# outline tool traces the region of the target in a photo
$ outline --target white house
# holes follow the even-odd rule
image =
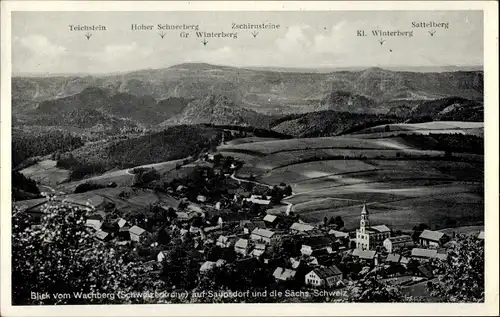
[[[296,274],[296,271],[294,270],[284,268],[280,267],[277,267],[273,273],[273,275],[277,281],[286,281],[290,280],[294,278]]]
[[[129,229],[130,239],[132,241],[141,242],[141,241],[148,233],[147,231],[135,225]]]
[[[279,236],[279,235],[274,232],[270,230],[258,228],[256,228],[252,231],[251,235],[251,239],[255,241],[262,241],[268,244],[273,243],[278,240]]]
[[[331,287],[336,285],[336,283],[342,280],[342,273],[334,264],[333,266],[327,267],[316,268],[311,271],[305,275],[305,284],[316,287],[323,286]]]
[[[329,235],[333,235],[334,236],[338,239],[347,238],[349,238],[349,233],[340,231],[332,229],[328,232]]]
[[[95,232],[95,236],[98,240],[103,241],[108,241],[111,237],[111,235],[107,232],[100,230],[98,230]]]
[[[302,223],[300,223],[296,222],[291,225],[290,230],[295,233],[302,233],[314,230],[314,226]]]
[[[101,226],[102,228],[103,221],[96,219],[87,219],[86,222],[85,226],[92,228],[95,230],[100,230]]]
[[[266,250],[266,244],[261,243],[257,243],[252,251],[250,255],[256,258],[258,258],[262,256]]]
[[[420,234],[419,239],[420,244],[424,246],[439,247],[449,241],[448,237],[445,233],[437,231],[425,230]]]
[[[216,243],[216,245],[222,248],[227,248],[231,247],[234,243],[234,239],[231,238],[223,235],[220,235],[217,240]]]
[[[384,248],[386,249],[388,253],[393,253],[395,249],[398,249],[405,246],[412,245],[413,241],[411,237],[407,235],[401,235],[403,236],[391,237],[390,237],[384,240],[383,243]]]
[[[249,248],[249,241],[246,239],[244,239],[240,238],[235,244],[234,248],[236,253],[246,256],[248,254]]]
[[[266,222],[270,224],[274,225],[277,219],[277,216],[269,214],[268,214],[262,219]]]
[[[127,221],[125,219],[121,218],[119,220],[118,218],[117,224],[119,228],[120,228],[124,227],[127,223]]]

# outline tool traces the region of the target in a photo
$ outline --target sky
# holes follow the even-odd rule
[[[241,12],[207,11],[203,12],[12,12],[12,73],[37,73],[44,74],[85,73],[96,74],[168,67],[172,65],[188,62],[200,62],[241,67],[301,67],[305,68],[358,67],[483,66],[483,13],[479,11],[363,11]],[[207,44],[191,30],[188,38],[182,38],[179,31],[168,31],[162,40],[156,27],[153,31],[131,31],[131,24],[199,24],[200,31],[215,32],[238,32],[237,38],[206,38]],[[249,30],[232,30],[232,23],[271,23],[281,25],[279,30],[258,30],[255,38]],[[89,41],[85,36],[86,31],[69,31],[69,25],[106,25],[106,31],[93,31]],[[413,31],[413,36],[374,36],[371,30]],[[448,28],[412,28],[412,22],[427,22],[448,23]],[[357,36],[357,30],[365,30],[366,36]],[[432,37],[429,30],[436,31]],[[385,40],[381,46],[378,40]]]

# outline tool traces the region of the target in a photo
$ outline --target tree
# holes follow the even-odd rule
[[[417,242],[420,235],[424,230],[429,229],[428,225],[424,223],[420,223],[419,225],[413,227],[413,229],[412,238],[414,242]]]
[[[99,298],[95,297],[83,299],[72,296],[68,298],[55,298],[51,295],[47,300],[31,299],[31,292],[35,290],[40,293],[58,294],[65,293],[71,294],[78,293],[110,293],[140,291],[153,287],[149,282],[142,264],[132,260],[129,249],[116,249],[97,241],[90,229],[85,227],[85,221],[86,213],[92,210],[92,206],[85,208],[64,203],[56,202],[52,196],[42,210],[47,215],[42,219],[41,228],[32,228],[29,214],[15,210],[12,219],[12,302],[17,305],[40,304],[134,303],[138,301],[116,298]]]
[[[195,286],[199,268],[198,263],[193,258],[189,256],[188,251],[192,248],[185,243],[177,241],[173,249],[168,252],[163,262],[163,267],[161,275],[162,279],[169,286],[184,289],[191,289]]]
[[[363,279],[356,281],[350,285],[346,288],[346,292],[347,296],[346,301],[349,302],[398,302],[403,301],[403,296],[399,293],[397,289],[386,286],[379,282],[380,277],[374,274],[364,277]]]
[[[339,229],[344,227],[344,222],[342,218],[340,217],[342,216],[336,216],[335,219],[335,223]]]
[[[457,235],[457,242],[449,251],[447,261],[437,262],[437,271],[443,272],[439,276],[438,280],[430,290],[432,295],[443,299],[449,302],[484,302],[485,298],[484,271],[484,242],[474,236]]]

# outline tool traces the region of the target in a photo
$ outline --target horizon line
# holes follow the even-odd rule
[[[421,65],[417,66],[405,65],[379,65],[347,66],[273,66],[265,65],[243,66],[226,65],[203,62],[182,62],[163,67],[153,68],[143,68],[131,70],[104,72],[56,72],[52,73],[42,72],[11,72],[11,77],[89,77],[87,76],[95,77],[110,76],[137,72],[161,70],[187,64],[198,65],[206,65],[216,67],[222,67],[242,69],[267,71],[265,69],[278,72],[279,69],[286,70],[291,70],[300,73],[314,73],[321,74],[339,71],[361,71],[376,68],[392,71],[406,71],[404,70],[390,70],[397,68],[415,69],[420,68],[424,69],[437,68],[478,68],[472,71],[484,71],[484,65]],[[448,72],[457,72],[462,70],[454,70]],[[433,72],[447,72],[447,70]]]

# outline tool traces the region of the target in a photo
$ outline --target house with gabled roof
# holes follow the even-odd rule
[[[273,275],[278,282],[282,282],[292,280],[295,276],[297,271],[286,268],[278,267],[277,267],[273,273]]]
[[[443,246],[445,243],[449,241],[449,238],[445,233],[437,231],[425,230],[420,234],[419,238],[419,242],[422,246],[439,247]]]
[[[220,235],[217,240],[216,243],[216,245],[222,248],[229,248],[235,244],[235,237],[231,237],[223,235]]]
[[[85,225],[87,227],[89,227],[95,230],[100,230],[103,224],[103,221],[99,219],[87,219]]]
[[[250,234],[254,229],[258,228],[262,229],[266,229],[266,225],[264,221],[262,220],[241,220],[239,225],[243,227],[243,232],[246,234]]]
[[[251,253],[250,254],[252,257],[259,258],[265,253],[266,249],[266,244],[262,243],[256,243]]]
[[[363,260],[375,265],[379,264],[378,263],[377,252],[374,250],[368,250],[354,249],[352,253],[352,256],[359,258],[361,260]]]
[[[307,237],[303,239],[301,250],[300,250],[303,255],[312,256],[313,252],[317,252],[321,250],[325,250],[329,253],[332,253],[333,249],[334,241],[330,236],[316,236],[312,237]]]
[[[297,222],[296,222],[291,225],[290,230],[291,231],[294,233],[303,233],[311,231],[315,229],[315,227],[311,225]]]
[[[413,248],[411,252],[411,257],[416,258],[427,259],[431,259],[436,258],[437,252],[437,250],[433,249]]]
[[[249,247],[249,242],[247,239],[243,239],[241,238],[237,241],[236,242],[234,248],[236,253],[244,256],[248,255]]]
[[[328,234],[333,236],[338,239],[348,239],[349,237],[349,233],[340,231],[332,229],[328,232]]]
[[[265,229],[257,228],[256,228],[252,231],[251,235],[251,239],[255,241],[262,241],[268,244],[270,244],[276,242],[279,238],[279,234],[273,231]]]
[[[402,235],[400,236],[391,237],[384,239],[383,244],[384,248],[386,249],[388,253],[391,253],[397,249],[399,249],[406,246],[413,246],[413,242],[412,238],[408,235]]]
[[[144,229],[135,225],[129,229],[130,239],[132,241],[141,242],[149,233]]]
[[[95,233],[95,237],[99,240],[105,242],[105,241],[109,241],[111,239],[111,235],[107,232],[100,230],[96,230]]]
[[[343,275],[341,271],[334,265],[329,267],[319,267],[314,269],[305,275],[305,284],[315,287],[325,286],[326,287],[331,287],[335,286],[338,282],[342,280]]]
[[[274,226],[277,222],[278,219],[276,215],[268,214],[263,218],[263,221],[272,226]]]

